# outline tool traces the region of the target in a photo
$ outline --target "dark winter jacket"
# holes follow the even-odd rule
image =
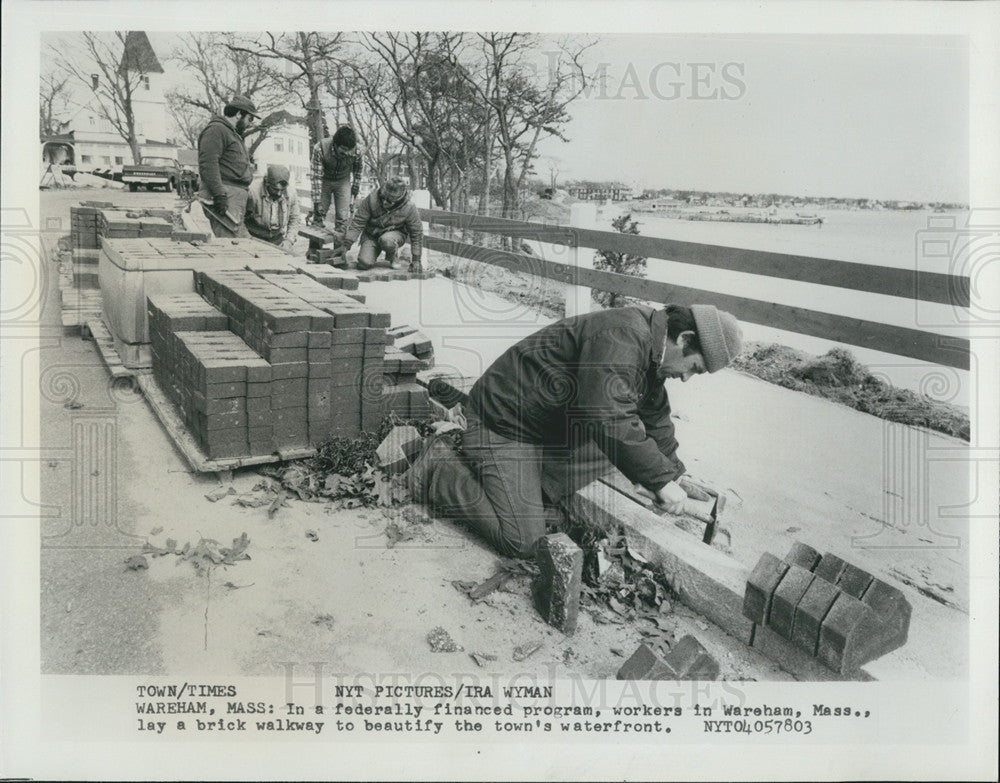
[[[419,261],[422,250],[422,222],[418,209],[408,197],[385,210],[378,195],[379,191],[375,189],[360,201],[353,218],[345,234],[345,243],[349,248],[359,237],[377,240],[383,233],[393,230],[399,231],[407,235],[411,248],[411,254],[414,261]]]
[[[616,467],[628,478],[654,492],[684,472],[684,465],[676,456],[677,445],[663,376],[657,373],[667,324],[665,311],[642,307],[624,307],[581,315],[553,323],[511,347],[486,370],[470,391],[470,406],[488,428],[510,439],[552,447],[580,445],[592,438]]]
[[[253,178],[252,165],[243,139],[229,121],[223,117],[217,115],[212,118],[199,137],[199,173],[203,188],[213,196],[224,194],[223,183],[234,186],[247,188],[251,183]]]

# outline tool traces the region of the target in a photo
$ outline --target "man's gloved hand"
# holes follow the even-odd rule
[[[350,193],[352,198],[356,198],[359,195],[360,187],[359,183],[356,182],[352,184]]]
[[[313,202],[313,212],[311,216],[311,222],[315,225],[322,225],[323,221],[323,214],[322,216],[319,202]]]
[[[215,212],[224,215],[228,213],[228,195],[225,193],[213,196],[213,208]]]
[[[409,263],[409,272],[414,273],[418,273],[422,272],[421,261],[421,257],[418,255],[412,257]]]
[[[657,501],[669,514],[678,515],[684,514],[685,506],[688,496],[684,489],[675,481],[669,482],[656,492]]]
[[[286,252],[292,252],[295,242],[295,238],[288,238],[283,241],[280,245],[280,249]]]

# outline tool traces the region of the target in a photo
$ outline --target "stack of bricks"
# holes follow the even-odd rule
[[[390,314],[375,312],[339,290],[332,290],[305,275],[258,273],[248,270],[195,271],[195,293],[153,295],[148,300],[148,317],[155,379],[177,406],[209,458],[265,455],[277,450],[318,445],[333,436],[355,436],[362,430],[376,431],[385,413],[386,390],[384,357]],[[429,415],[426,391],[421,388],[423,406],[411,403],[406,387],[406,415]]]
[[[70,208],[71,222],[71,246],[73,250],[100,250],[98,227],[100,208],[93,206],[82,205]]]
[[[263,275],[264,279],[334,318],[334,327],[330,333],[329,355],[332,368],[328,383],[334,428],[339,432],[356,434],[359,430],[376,431],[383,417],[384,358],[390,317],[388,313],[375,312],[346,294],[326,287],[321,283],[304,275]]]
[[[283,427],[297,426],[305,434],[307,443],[315,444],[333,436],[352,436],[363,430],[375,430],[381,421],[382,363],[389,313],[375,313],[345,294],[331,290],[304,275],[277,275],[236,272],[196,273],[196,289],[230,318],[230,327],[273,366],[274,414],[284,421]]]
[[[271,366],[227,327],[228,318],[195,294],[155,295],[148,300],[154,371],[158,384],[176,404],[186,424],[210,459],[228,458],[270,453],[285,445],[272,424],[271,401]]]
[[[149,214],[117,209],[105,209],[99,211],[98,230],[98,235],[110,238],[170,237],[173,230],[173,225],[170,211],[158,210],[153,213]]]
[[[866,663],[898,648],[906,642],[912,608],[902,592],[831,553],[820,556],[816,550],[797,541],[783,560],[765,551],[748,579],[743,606],[744,616],[789,641],[840,674],[852,673]]]

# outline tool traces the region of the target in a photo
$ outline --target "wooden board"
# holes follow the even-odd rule
[[[424,243],[428,248],[517,271],[576,285],[633,296],[642,301],[688,305],[695,303],[712,304],[748,322],[966,370],[970,368],[970,343],[968,339],[941,335],[930,332],[726,294],[549,261],[540,258],[433,237],[426,237]]]
[[[570,498],[570,513],[577,519],[604,529],[622,526],[629,549],[660,569],[683,603],[717,625],[740,642],[753,647],[785,670],[804,680],[815,681],[852,679],[867,680],[874,679],[867,671],[861,670],[845,677],[834,672],[775,633],[755,625],[742,614],[743,598],[749,570],[728,555],[701,542],[698,538],[664,522],[663,518],[635,502],[602,480],[596,480]]]
[[[234,458],[208,459],[201,447],[188,431],[174,404],[169,400],[160,388],[151,373],[139,373],[136,377],[147,401],[176,447],[194,472],[219,472],[236,469],[242,467],[316,456],[317,450],[312,448],[287,449],[272,454]]]
[[[94,341],[104,363],[113,378],[130,378],[135,376],[135,371],[126,367],[122,362],[115,347],[114,339],[103,320],[98,318],[86,321],[86,330]]]
[[[599,249],[708,267],[742,272],[962,307],[970,306],[970,278],[916,270],[737,248],[566,226],[556,226],[491,217],[424,209],[420,215],[431,223],[459,229],[523,238],[565,246]]]

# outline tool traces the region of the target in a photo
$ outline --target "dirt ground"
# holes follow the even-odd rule
[[[421,528],[419,538],[387,548],[386,515],[375,509],[337,510],[292,499],[271,518],[265,509],[235,505],[232,499],[252,490],[260,476],[248,468],[232,476],[235,495],[213,502],[204,497],[221,487],[215,475],[192,474],[139,394],[111,384],[93,344],[71,336],[48,339],[41,353],[43,501],[56,511],[42,520],[41,584],[42,666],[44,673],[162,674],[194,671],[252,675],[275,674],[283,661],[328,661],[330,671],[524,673],[610,677],[641,641],[640,626],[621,624],[608,608],[582,612],[578,632],[567,638],[542,622],[532,607],[527,578],[521,577],[480,603],[472,603],[452,581],[481,581],[495,572],[497,556],[455,524],[437,519]],[[900,516],[888,498],[883,457],[896,441],[909,442],[912,430],[726,370],[710,385],[680,384],[670,392],[689,469],[732,491],[734,513],[729,524],[734,557],[751,567],[764,549],[781,555],[795,538],[842,555],[908,587],[915,608],[910,643],[895,663],[910,676],[942,678],[961,676],[967,652],[961,642],[938,654],[941,639],[967,635],[968,571],[965,522]],[[667,617],[672,639],[691,632],[718,658],[725,679],[788,680],[790,675],[676,603]],[[148,569],[128,570],[124,561],[148,543],[217,541],[224,547],[246,532],[250,559],[201,571],[174,555],[147,559]],[[432,297],[452,286],[440,277],[418,290],[418,281],[361,284],[373,303],[388,297],[414,326],[423,311],[440,317],[459,300]],[[46,234],[49,243],[68,230],[69,205],[93,198],[140,206],[172,204],[172,196],[99,190],[43,192],[42,217],[63,217],[67,229]],[[420,324],[432,339],[443,367],[471,361],[454,334],[476,330],[458,322],[448,330]],[[929,481],[927,505],[938,508],[957,503],[968,482],[954,471]],[[426,635],[440,626],[462,650],[433,653]],[[921,436],[923,447],[951,453],[965,445],[945,436]],[[58,324],[55,284],[47,286],[46,323]],[[478,292],[482,312],[503,311],[504,300]],[[534,327],[529,321],[504,325],[504,341]],[[530,658],[514,660],[515,647],[541,642]],[[788,424],[810,421],[808,431]],[[725,421],[742,421],[737,433]]]
[[[607,607],[582,612],[577,633],[567,637],[544,623],[532,606],[528,576],[518,578],[477,604],[453,586],[452,581],[481,581],[495,573],[500,558],[460,527],[438,519],[422,527],[419,538],[387,548],[386,525],[391,521],[379,509],[332,510],[324,504],[291,500],[274,515],[233,503],[261,480],[253,469],[238,470],[230,482],[237,494],[213,502],[205,497],[222,486],[214,474],[192,474],[141,397],[125,385],[112,385],[93,343],[69,335],[50,341],[41,354],[43,473],[44,502],[60,511],[42,520],[41,581],[42,668],[44,673],[155,674],[185,672],[274,675],[283,661],[325,661],[330,672],[474,672],[478,675],[527,673],[611,677],[642,640],[638,627],[622,623]],[[789,680],[789,676],[752,650],[731,649],[731,639],[681,606],[673,605],[668,633],[674,638],[694,633],[719,660],[727,679]],[[149,543],[161,547],[173,538],[178,548],[205,538],[226,546],[246,532],[250,559],[200,570],[178,556],[146,557],[148,568],[130,571],[125,561]],[[42,193],[43,216],[68,218],[68,206],[90,198],[143,207],[173,204],[170,195],[87,189]],[[426,637],[437,627],[445,629],[461,650],[433,653]],[[79,442],[92,426],[101,427],[105,440],[99,450]],[[57,323],[56,285],[49,285],[45,319]],[[537,643],[540,647],[525,660],[514,660],[515,647]],[[470,655],[480,653],[481,668]]]

